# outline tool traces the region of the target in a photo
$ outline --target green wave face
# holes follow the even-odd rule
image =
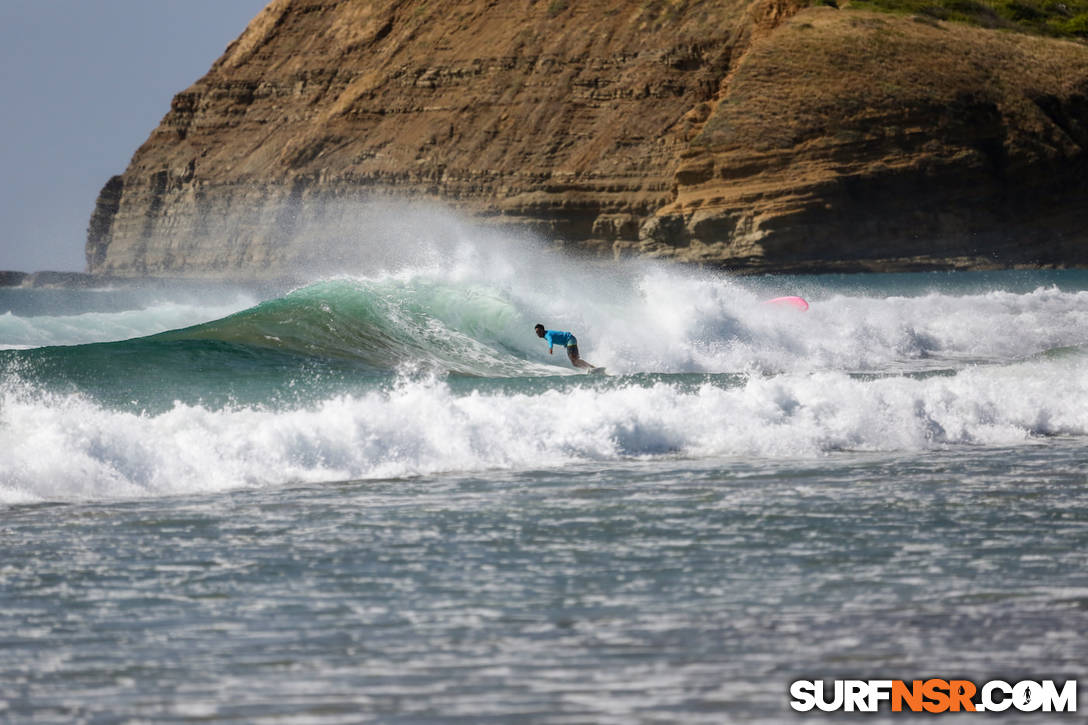
[[[526,360],[526,341],[532,337],[532,325],[502,293],[479,286],[437,283],[432,280],[390,278],[378,281],[339,279],[315,283],[221,319],[113,345],[161,345],[191,342],[213,342],[236,348],[260,349],[280,354],[346,361],[376,371],[390,371],[409,365],[417,368],[467,375],[506,376],[523,374],[540,367]]]
[[[556,368],[532,362],[533,342],[532,326],[512,302],[496,289],[417,278],[377,280],[334,279],[315,283],[218,320],[125,341],[0,351],[0,366],[6,372],[57,391],[82,392],[108,404],[129,407],[134,403],[153,411],[169,407],[176,400],[218,404],[300,402],[352,390],[361,380],[391,378],[398,372],[408,372],[500,377],[556,373]]]
[[[369,281],[341,279],[316,283],[220,320],[158,335],[148,339],[158,341],[209,340],[299,355],[347,359],[375,370],[392,370],[408,364],[457,374],[499,376],[523,374],[533,368],[514,341],[532,328],[511,302],[492,289],[419,280],[396,280]]]

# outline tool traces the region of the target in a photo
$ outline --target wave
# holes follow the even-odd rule
[[[833,287],[808,289],[809,311],[762,303],[770,295],[758,284],[714,274],[638,265],[607,270],[555,263],[545,281],[512,272],[500,277],[425,269],[365,278],[339,278],[319,281],[221,318],[114,344],[115,355],[158,349],[162,363],[189,366],[190,346],[219,342],[224,353],[286,355],[343,361],[378,372],[408,368],[471,376],[504,377],[572,373],[564,355],[548,356],[546,346],[531,332],[534,324],[575,331],[585,358],[618,373],[653,372],[677,373],[776,372],[823,370],[862,371],[911,371],[975,363],[1009,363],[1063,348],[1077,349],[1088,344],[1088,292],[1041,287],[1025,294],[994,290],[969,295],[931,291],[912,296],[874,297],[841,294]],[[112,336],[111,326],[162,324],[171,315],[195,314],[194,309],[118,313],[109,324],[97,319],[51,321],[61,326],[82,326],[94,334]],[[64,350],[64,356],[103,357],[100,350]],[[10,347],[26,341],[16,335],[0,339]],[[41,359],[61,354],[54,351],[35,356]]]
[[[739,456],[812,457],[839,451],[918,451],[951,446],[1017,446],[1048,436],[1088,436],[1088,373],[1079,358],[969,368],[953,373],[874,377],[833,371],[762,376],[655,376],[651,378],[571,379],[577,388],[550,386],[531,392],[477,389],[460,391],[446,379],[402,380],[389,387],[333,396],[311,404],[277,408],[258,405],[219,407],[178,403],[159,413],[116,410],[82,395],[51,393],[24,384],[6,383],[0,403],[0,503],[173,495],[291,483],[406,477],[456,472],[535,468],[663,456],[708,459]]]
[[[156,361],[166,367],[146,373],[165,379],[190,366],[192,356],[214,353],[223,367],[264,355],[347,362],[374,371],[419,369],[458,375],[519,377],[573,372],[562,355],[550,356],[532,330],[534,324],[575,332],[585,358],[616,373],[689,373],[845,371],[916,371],[975,363],[1011,363],[1057,349],[1088,346],[1088,277],[1081,273],[991,273],[947,275],[874,275],[747,279],[646,261],[604,264],[573,259],[531,241],[463,222],[450,212],[419,206],[360,206],[347,203],[331,205],[298,228],[296,243],[314,250],[316,268],[298,271],[317,281],[259,303],[246,294],[216,301],[199,292],[170,302],[153,299],[118,301],[123,294],[0,293],[0,301],[37,300],[46,311],[0,305],[0,347],[77,346],[64,352],[8,349],[2,357],[24,373],[50,358],[87,356],[90,368],[109,357],[98,348],[78,346],[113,341],[108,353]],[[812,304],[807,311],[763,303],[770,298],[801,294]],[[75,314],[59,302],[97,306]],[[138,309],[101,309],[106,304],[134,304]],[[1072,282],[1069,290],[1054,285],[1054,279]]]
[[[221,317],[252,305],[254,301],[250,295],[232,294],[229,299],[206,302],[171,300],[150,300],[141,304],[138,300],[125,299],[127,303],[135,305],[132,309],[112,310],[108,309],[73,311],[67,314],[45,313],[28,314],[24,311],[7,310],[0,315],[0,349],[24,349],[47,346],[87,344],[113,340],[119,341],[181,328],[207,320]],[[18,290],[25,294],[42,294],[36,290]],[[87,292],[80,291],[84,298]]]
[[[547,372],[527,359],[530,324],[513,301],[498,290],[475,284],[454,284],[408,276],[377,279],[335,279],[314,283],[226,318],[154,336],[148,341],[165,342],[209,340],[306,356],[347,359],[375,370],[392,370],[407,366],[457,374],[507,376]]]
[[[164,300],[10,291],[0,326],[0,389],[0,503],[173,495],[240,487],[539,467],[666,456],[693,458],[823,456],[836,451],[922,451],[942,446],[1021,445],[1052,435],[1088,435],[1088,279],[1055,273],[1010,279],[973,274],[744,279],[646,261],[599,265],[424,215],[404,223],[344,224],[345,254],[361,248],[372,261],[263,300],[230,292]],[[615,376],[580,376],[532,332],[537,323],[577,334],[582,356]],[[807,311],[764,301],[801,294],[810,302]]]

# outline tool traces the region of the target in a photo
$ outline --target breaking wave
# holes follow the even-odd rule
[[[540,467],[663,456],[705,459],[736,456],[809,457],[840,451],[916,451],[949,446],[1020,445],[1049,436],[1088,435],[1088,374],[1083,354],[1059,359],[965,369],[957,373],[878,376],[834,372],[792,373],[773,376],[634,376],[533,392],[457,390],[447,380],[403,378],[391,386],[335,396],[299,407],[231,406],[217,408],[180,402],[157,414],[111,409],[77,394],[46,393],[8,383],[0,403],[0,503],[168,495],[297,482],[334,481]]]

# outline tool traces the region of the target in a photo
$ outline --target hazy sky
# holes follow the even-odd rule
[[[169,109],[170,98],[200,78],[269,0],[0,0],[0,269],[84,271],[85,231],[99,190],[110,176],[123,172],[133,154]]]

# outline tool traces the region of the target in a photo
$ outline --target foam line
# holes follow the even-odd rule
[[[523,394],[454,394],[443,381],[403,382],[390,390],[332,397],[309,407],[275,410],[259,407],[216,409],[178,403],[166,413],[150,415],[108,409],[77,395],[52,394],[10,383],[4,388],[0,416],[0,502],[118,498],[170,495],[283,484],[553,466],[582,461],[611,461],[645,457],[812,457],[844,450],[915,451],[958,445],[1020,445],[1042,436],[1088,434],[1088,377],[1082,355],[1002,366],[969,368],[953,376],[860,378],[839,372],[755,376],[736,388],[707,383],[695,389],[673,382]]]

